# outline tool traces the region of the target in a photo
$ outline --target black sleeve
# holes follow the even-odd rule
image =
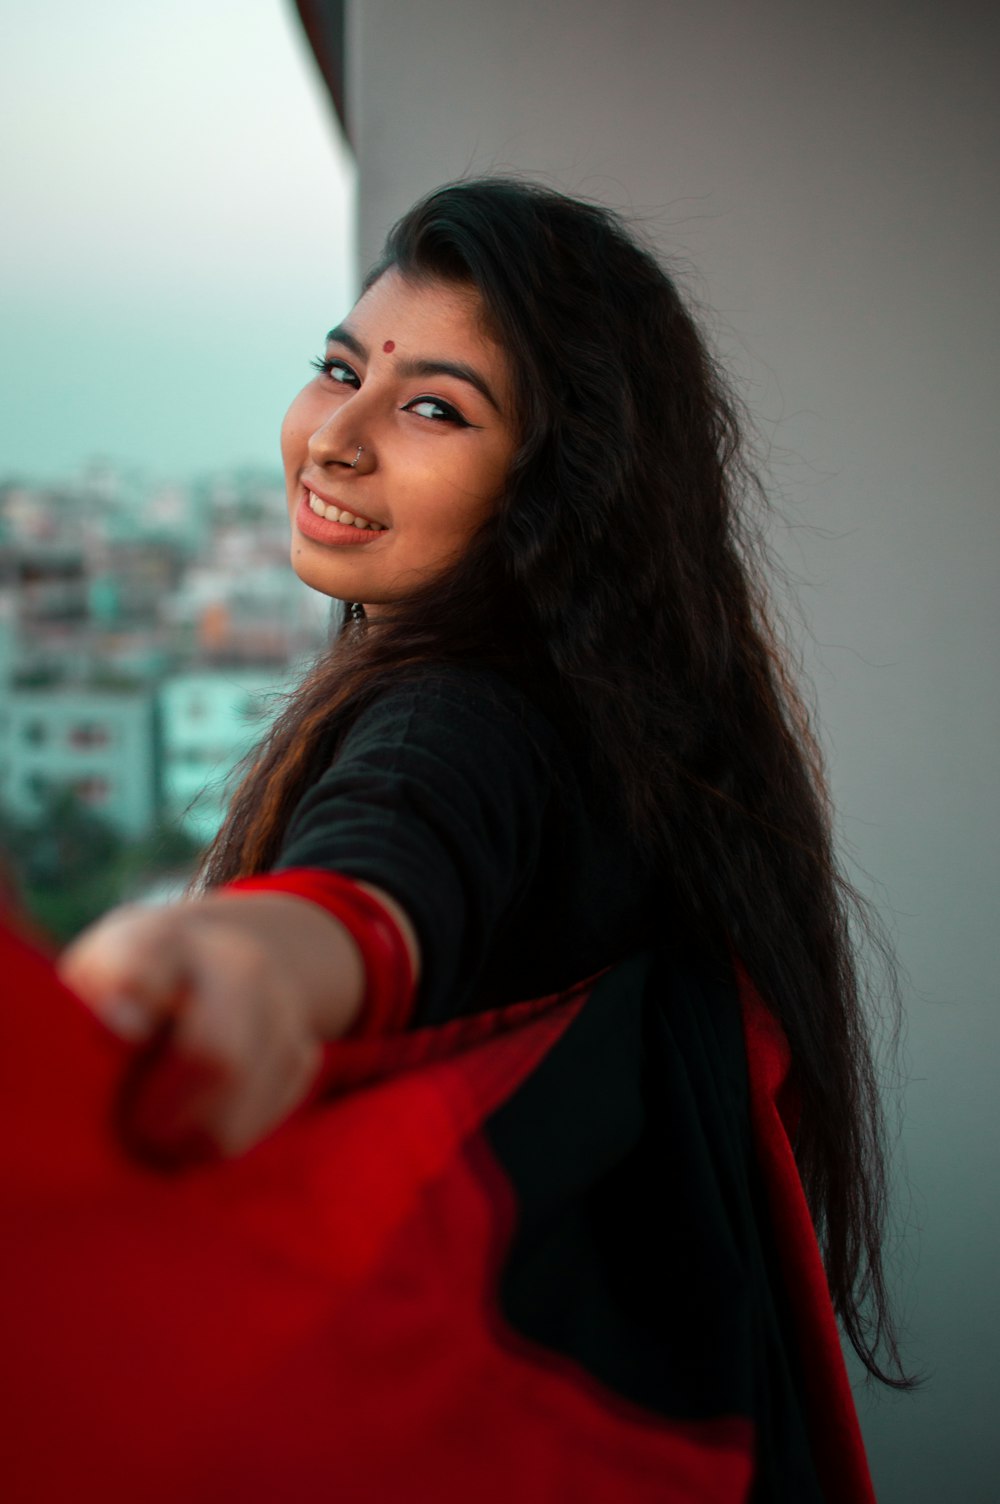
[[[415,1022],[439,1022],[474,1009],[490,951],[500,928],[530,887],[537,865],[544,818],[550,795],[556,738],[547,721],[516,690],[492,674],[448,668],[400,684],[373,700],[349,730],[330,768],[302,799],[291,820],[275,867],[317,866],[378,885],[399,902],[416,927],[421,947],[422,971]]]

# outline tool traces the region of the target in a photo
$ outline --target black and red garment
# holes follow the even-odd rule
[[[398,687],[365,710],[295,814],[276,872],[232,886],[290,891],[343,917],[365,952],[370,994],[352,1035],[330,1046],[315,1100],[247,1156],[160,1175],[135,1162],[117,1133],[123,1091],[150,1070],[149,1060],[106,1033],[58,983],[41,953],[9,932],[3,936],[0,1173],[4,1197],[1,1496],[8,1501],[261,1501],[331,1497],[352,1501],[636,1501],[872,1501],[871,1487],[823,1270],[794,1162],[794,1087],[781,1028],[728,958],[693,950],[671,920],[668,887],[631,852],[627,838],[587,793],[571,751],[542,714],[492,676],[447,671]],[[404,906],[419,932],[423,966],[417,994],[405,985],[405,954],[394,926],[354,880],[380,885]]]

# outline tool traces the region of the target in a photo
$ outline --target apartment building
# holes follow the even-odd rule
[[[110,690],[81,685],[7,688],[0,732],[0,802],[15,819],[30,821],[41,816],[52,794],[70,788],[83,803],[129,838],[142,838],[155,824],[157,809],[157,748],[155,695],[146,686]]]

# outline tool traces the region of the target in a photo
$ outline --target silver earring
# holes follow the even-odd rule
[[[351,602],[348,608],[351,620],[355,630],[359,629],[365,621],[365,613],[363,604],[359,602]]]
[[[356,468],[364,447],[359,445],[355,457],[353,461],[348,463],[350,468]]]

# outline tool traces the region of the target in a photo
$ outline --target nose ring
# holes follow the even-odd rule
[[[353,461],[348,462],[349,468],[356,468],[364,447],[359,445],[355,457]]]

